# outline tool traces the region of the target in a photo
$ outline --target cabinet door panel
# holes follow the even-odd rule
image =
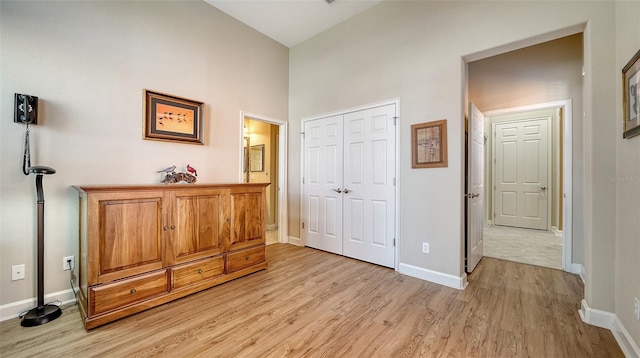
[[[222,190],[211,190],[209,191],[181,191],[175,193],[174,204],[174,214],[170,224],[172,229],[168,247],[170,254],[168,258],[171,264],[184,262],[208,256],[220,254],[223,248],[223,239],[222,230],[225,221],[221,221],[224,195]]]
[[[230,241],[230,250],[234,250],[255,245],[261,244],[265,242],[264,233],[265,230],[263,217],[264,209],[264,195],[260,192],[253,192],[237,193],[231,192],[231,201],[232,229]]]
[[[162,215],[162,196],[157,197],[99,201],[100,214],[99,237],[99,281],[104,282],[161,267],[162,259],[161,223]]]

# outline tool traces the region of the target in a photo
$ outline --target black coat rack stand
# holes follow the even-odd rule
[[[30,310],[22,317],[21,326],[26,327],[38,326],[49,322],[59,317],[62,313],[61,309],[57,305],[44,303],[44,203],[45,203],[42,184],[43,175],[48,174],[55,174],[55,169],[43,166],[34,166],[28,168],[28,172],[36,175],[37,205],[37,252],[38,256],[37,269],[37,278],[38,282],[37,293],[37,307]]]

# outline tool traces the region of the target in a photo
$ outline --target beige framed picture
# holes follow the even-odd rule
[[[448,167],[447,156],[447,120],[441,120],[417,124],[411,126],[412,138],[412,168],[429,168]]]

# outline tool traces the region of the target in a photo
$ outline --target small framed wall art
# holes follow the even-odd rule
[[[440,120],[430,122],[412,125],[411,127],[412,137],[412,168],[427,168],[448,167],[447,154],[447,120]]]
[[[629,138],[640,134],[640,49],[625,66],[622,70],[623,88],[623,118],[624,122],[623,133],[623,138]]]
[[[151,91],[144,89],[144,109],[143,138],[146,140],[151,140],[172,141],[195,144],[204,144],[203,135],[203,110],[204,106],[203,102],[196,101]]]

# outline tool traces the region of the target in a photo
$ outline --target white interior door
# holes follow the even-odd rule
[[[342,221],[343,199],[342,191],[343,169],[343,115],[304,122],[304,169],[303,184],[304,188],[303,219],[303,229],[305,233],[305,245],[338,254],[342,254]]]
[[[498,225],[548,230],[549,169],[550,155],[549,118],[539,118],[520,121],[493,123],[495,137],[494,146],[495,170],[494,187],[494,224]]]
[[[467,193],[467,240],[466,244],[467,272],[472,272],[483,257],[483,239],[484,189],[484,116],[473,103],[469,103],[469,132],[467,174],[468,172]]]
[[[395,171],[395,140],[396,136],[394,121],[396,114],[395,104],[344,114],[344,176],[343,201],[344,205],[343,238],[343,255],[389,267],[394,267],[395,255],[394,241],[395,231],[395,187],[394,183]]]

